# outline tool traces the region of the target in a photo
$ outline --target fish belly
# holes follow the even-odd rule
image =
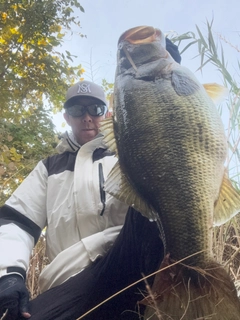
[[[215,106],[208,97],[204,90],[199,90],[192,96],[179,96],[175,91],[169,79],[161,79],[150,81],[135,79],[130,75],[116,77],[115,87],[122,89],[115,92],[116,117],[115,126],[116,138],[119,156],[119,162],[130,182],[145,201],[151,205],[159,215],[162,222],[166,238],[167,250],[173,259],[177,260],[200,251],[204,251],[191,259],[191,263],[196,265],[209,259],[211,250],[211,238],[214,203],[217,199],[223,176],[227,147],[222,123]]]

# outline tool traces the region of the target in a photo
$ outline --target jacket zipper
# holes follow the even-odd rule
[[[101,211],[100,216],[102,216],[105,210],[106,202],[106,195],[104,189],[104,181],[105,183],[104,179],[102,163],[99,163],[99,182],[100,194],[100,198],[103,205],[103,209]]]

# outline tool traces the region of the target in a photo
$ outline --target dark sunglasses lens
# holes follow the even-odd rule
[[[92,116],[100,116],[104,115],[106,106],[105,105],[101,105],[96,104],[92,105],[89,105],[87,108],[88,113]]]
[[[67,109],[68,114],[72,116],[73,117],[79,117],[83,116],[86,111],[86,107],[79,105],[74,105],[68,108]]]
[[[72,116],[73,117],[81,117],[87,112],[92,116],[103,116],[105,113],[107,109],[108,108],[104,105],[94,104],[92,105],[86,106],[78,105],[74,105],[68,108],[67,109],[68,114]]]

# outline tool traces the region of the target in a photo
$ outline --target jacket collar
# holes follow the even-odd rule
[[[68,133],[67,130],[65,133],[61,134],[60,138],[61,140],[57,146],[56,149],[59,154],[63,153],[67,151],[70,152],[74,152],[78,151],[81,147],[81,146],[76,140],[72,132]],[[102,140],[103,135],[99,133],[94,139],[93,142],[94,146],[96,143],[98,144],[97,148],[102,148],[107,149],[106,145],[104,144]],[[98,138],[102,138],[101,139],[97,139]],[[97,142],[96,140],[96,139],[98,140]]]
[[[67,152],[65,151],[73,152],[77,151],[80,147],[80,146],[75,139],[71,131],[69,134],[67,131],[62,134],[61,133],[60,138],[59,136],[60,141],[56,148],[57,152],[61,154],[62,153]]]

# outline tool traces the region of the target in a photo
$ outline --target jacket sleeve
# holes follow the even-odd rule
[[[116,226],[108,228],[101,232],[96,233],[92,235],[82,239],[82,241],[87,252],[89,257],[90,261],[95,261],[98,256],[102,256],[106,254],[106,253],[113,244],[115,241],[122,227],[122,225],[118,225],[120,226]]]
[[[47,183],[48,174],[42,160],[15,191],[12,195],[6,202],[4,206],[0,208],[0,250],[1,254],[0,259],[0,276],[4,274],[5,270],[11,267],[20,267],[26,271],[28,267],[30,255],[34,245],[37,241],[46,222],[46,205]]]
[[[101,232],[96,233],[81,240],[70,247],[60,252],[50,264],[44,268],[40,275],[39,280],[39,288],[41,293],[51,288],[61,284],[65,281],[70,277],[78,273],[89,265],[99,257],[104,256],[109,249],[113,244],[117,237],[122,227],[123,226],[114,226],[116,227],[111,227]]]

